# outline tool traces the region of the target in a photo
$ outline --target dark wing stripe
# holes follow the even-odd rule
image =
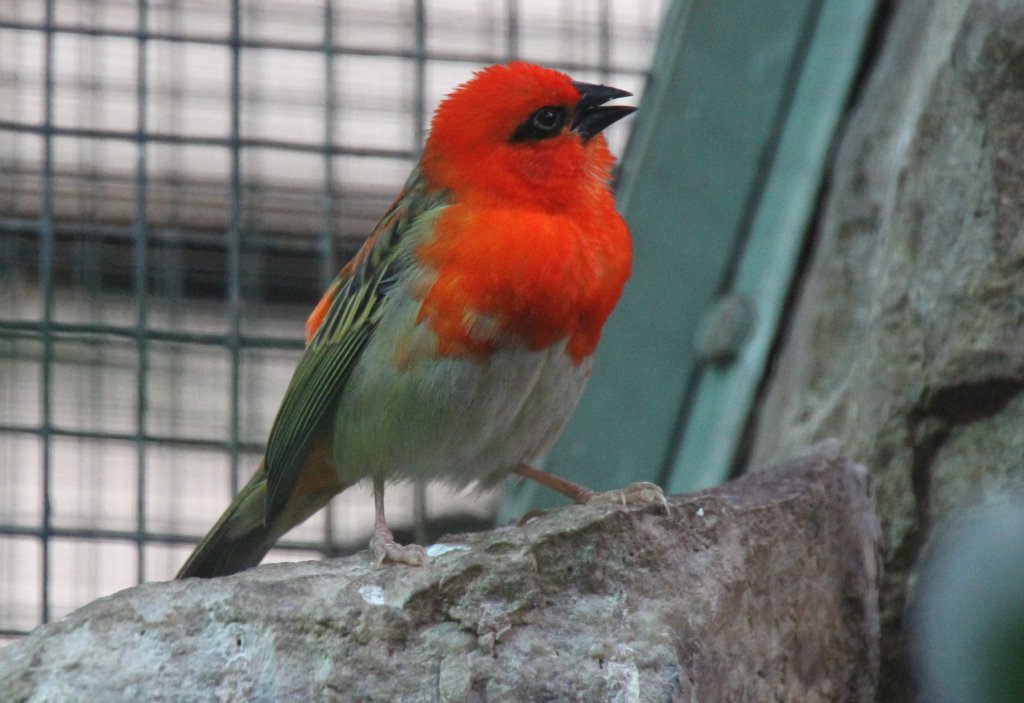
[[[368,324],[371,308],[367,304],[369,297],[364,287],[346,299],[348,304],[337,306],[338,312],[330,322],[331,328],[342,331],[323,338],[315,349],[311,347],[304,355],[287,392],[268,442],[265,466],[268,474],[268,494],[266,511],[268,515],[284,505],[298,476],[298,470],[310,440],[336,399],[369,337],[373,324]]]
[[[406,185],[406,189],[374,230],[380,234],[365,258],[345,280],[339,282],[339,289],[320,325],[300,359],[270,433],[265,456],[265,467],[268,479],[268,492],[264,519],[284,506],[295,485],[311,439],[322,423],[326,421],[383,311],[382,302],[412,263],[412,256],[401,251],[398,245],[417,219],[447,205],[444,194],[425,194],[415,172]]]

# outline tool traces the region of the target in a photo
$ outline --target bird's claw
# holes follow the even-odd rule
[[[587,502],[587,504],[607,504],[624,506],[631,505],[659,505],[664,508],[666,515],[670,514],[670,508],[662,488],[651,482],[635,482],[624,488],[594,494]]]
[[[401,545],[396,542],[390,530],[378,527],[374,532],[369,545],[371,553],[376,557],[375,565],[378,569],[386,562],[405,564],[411,566],[424,566],[428,560],[425,550],[420,546],[415,544]]]

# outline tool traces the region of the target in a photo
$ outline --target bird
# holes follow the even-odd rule
[[[272,426],[261,465],[179,571],[176,578],[225,576],[257,565],[285,532],[308,518],[340,492],[366,479],[372,483],[376,521],[369,547],[379,566],[391,562],[416,566],[428,561],[421,545],[398,545],[384,518],[384,492],[388,483],[403,480],[440,481],[456,486],[493,487],[512,474],[535,480],[583,504],[601,495],[535,467],[571,417],[589,376],[601,331],[631,273],[632,247],[628,226],[617,211],[611,185],[614,160],[602,131],[637,108],[606,103],[632,94],[609,86],[576,81],[560,71],[517,60],[483,68],[445,97],[436,110],[420,157],[400,192],[356,255],[342,268],[306,321],[306,344]],[[626,493],[646,501],[661,490],[650,484],[633,484]]]

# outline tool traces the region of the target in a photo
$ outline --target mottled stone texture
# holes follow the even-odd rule
[[[867,470],[837,457],[833,443],[768,473],[758,473],[718,489],[672,500],[670,516],[661,507],[571,506],[517,527],[446,539],[447,550],[424,568],[372,566],[366,553],[342,560],[267,566],[222,579],[146,584],[94,602],[0,652],[0,696],[7,703],[30,701],[513,701],[869,701],[873,699],[878,657],[876,529]]]
[[[882,590],[883,646],[881,700],[910,701],[903,625],[907,578],[933,523],[981,496],[1024,484],[1024,2],[903,0],[888,4],[892,14],[840,146],[808,270],[759,410],[751,462],[759,464],[822,436],[840,437],[847,455],[873,468],[878,494],[878,509],[885,536],[885,580]]]

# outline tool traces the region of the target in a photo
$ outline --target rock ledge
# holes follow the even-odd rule
[[[433,561],[427,568],[373,567],[365,554],[340,560],[270,565],[222,579],[143,584],[92,603],[0,651],[0,688],[6,701],[100,700],[105,701],[508,701],[873,700],[878,665],[877,534],[867,471],[839,457],[834,445],[824,445],[771,471],[757,473],[717,489],[670,499],[671,515],[658,508],[567,507],[522,526],[450,537],[432,548]]]

